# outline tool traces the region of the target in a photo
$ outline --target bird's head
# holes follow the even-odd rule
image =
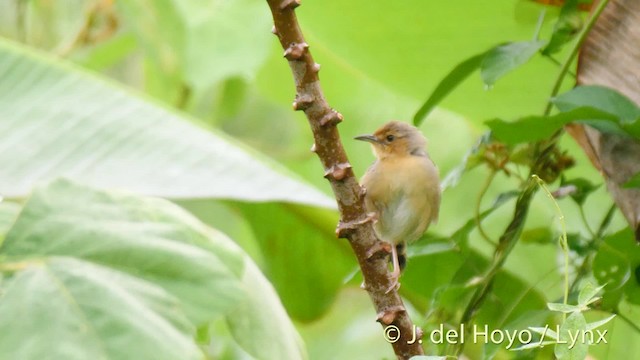
[[[418,129],[406,123],[397,121],[392,121],[387,123],[370,135],[363,135],[355,137],[355,139],[370,142],[377,157],[381,159],[393,156],[407,156],[411,155],[422,156],[426,155],[425,147],[426,145],[426,139]]]

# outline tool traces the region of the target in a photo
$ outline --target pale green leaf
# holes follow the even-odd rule
[[[227,315],[226,319],[232,334],[242,348],[258,360],[284,359],[298,360],[307,358],[304,344],[290,320],[279,299],[277,294],[272,286],[264,277],[256,266],[247,258],[245,273],[242,280],[246,293],[243,301],[239,302],[232,312]]]
[[[203,359],[202,354],[192,340],[195,330],[181,310],[177,299],[150,283],[102,266],[66,257],[50,257],[45,260],[34,260],[28,263],[11,278],[3,283],[0,303],[0,358],[18,360],[58,359],[63,360],[108,359],[153,359],[164,360]]]
[[[558,303],[548,303],[547,306],[550,310],[564,313],[579,312],[582,308],[578,306],[574,305]]]
[[[66,63],[5,40],[0,40],[0,162],[4,165],[0,176],[0,194],[9,197],[24,197],[37,182],[63,176],[99,188],[123,188],[141,194],[178,198],[219,198],[256,201],[283,201],[335,208],[335,202],[267,158],[218,132],[207,130],[189,123],[189,119],[107,81]]]
[[[157,199],[142,199],[122,194],[101,192],[78,186],[65,181],[57,181],[46,187],[37,190],[27,202],[15,224],[9,232],[0,252],[12,259],[29,259],[35,257],[70,256],[93,262],[125,272],[157,284],[180,300],[186,313],[194,323],[201,324],[231,309],[243,295],[241,291],[240,280],[243,264],[241,254],[231,242],[222,235],[204,227],[185,212],[165,200]]]
[[[584,338],[583,335],[586,330],[586,321],[582,313],[578,312],[574,312],[568,316],[560,328],[559,336],[559,340],[554,349],[555,356],[559,360],[584,360],[587,356],[589,344]]]
[[[606,324],[616,317],[616,314],[613,314],[601,320],[590,323],[587,323],[586,328],[587,331],[590,331],[595,329],[601,326]]]
[[[591,282],[586,282],[583,286],[579,293],[578,298],[578,304],[582,306],[586,306],[587,304],[591,303],[593,298],[606,286],[606,284],[601,286],[597,287]]]

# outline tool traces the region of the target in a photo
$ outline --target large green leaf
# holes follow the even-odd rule
[[[231,76],[250,76],[265,60],[269,50],[270,27],[271,19],[263,2],[252,0],[213,0],[207,1],[191,0],[118,0],[120,8],[150,60],[161,70],[160,75],[173,74],[183,77],[185,82],[198,90],[203,90]]]
[[[89,74],[67,63],[59,61],[4,40],[0,40],[0,159],[4,169],[0,175],[0,194],[10,197],[24,197],[37,181],[63,176],[100,188],[124,188],[138,193],[180,198],[194,198],[209,197],[256,201],[275,200],[334,207],[334,201],[289,173],[272,161],[218,132],[205,130],[189,123],[188,119],[98,77]]]
[[[122,271],[155,283],[174,295],[182,302],[185,312],[194,323],[201,324],[232,308],[242,296],[240,282],[243,266],[241,254],[224,236],[202,226],[183,211],[160,199],[138,199],[130,196],[93,191],[64,181],[58,181],[45,188],[37,190],[28,201],[15,224],[9,232],[0,251],[12,261],[19,261],[35,257],[70,256],[90,261]]]
[[[4,201],[0,201],[0,245],[2,245],[5,235],[12,225],[16,218],[20,208],[19,204]]]
[[[193,341],[195,325],[204,325],[225,314],[237,342],[258,359],[282,358],[303,359],[307,355],[297,333],[271,286],[247,255],[223,235],[203,225],[181,209],[164,200],[139,198],[132,196],[93,190],[65,181],[57,181],[46,187],[38,189],[27,202],[0,249],[0,270],[5,277],[0,284],[0,332],[11,335],[0,338],[0,358],[39,359],[43,357],[55,359],[129,359],[133,358],[188,359],[203,357]],[[264,353],[257,353],[256,343]]]
[[[239,344],[250,354],[257,359],[263,360],[280,359],[288,359],[295,360],[307,358],[303,343],[282,305],[272,285],[267,281],[254,264],[249,262],[246,267],[242,282],[247,292],[245,297],[226,318],[232,333]]]
[[[0,358],[17,360],[38,359],[84,360],[89,359],[203,359],[202,354],[192,340],[194,329],[182,312],[176,299],[161,289],[147,282],[105,267],[76,259],[52,256],[42,259],[34,259],[21,264],[22,269],[11,278],[3,283],[0,303]]]

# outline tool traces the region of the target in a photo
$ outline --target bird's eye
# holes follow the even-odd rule
[[[387,135],[386,140],[389,142],[391,142],[395,139],[394,135]]]

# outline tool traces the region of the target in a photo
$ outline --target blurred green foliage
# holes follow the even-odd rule
[[[0,248],[0,269],[8,269],[13,244],[19,244],[20,221],[41,221],[55,211],[27,202],[27,211],[17,212],[35,182],[64,176],[87,185],[169,198],[210,226],[226,233],[243,249],[235,255],[246,260],[234,278],[245,291],[236,298],[238,307],[225,307],[207,317],[194,319],[194,311],[164,315],[190,328],[177,338],[192,352],[188,338],[196,336],[204,355],[224,359],[329,358],[348,359],[394,358],[391,348],[383,339],[367,294],[357,289],[361,278],[345,240],[335,240],[334,229],[338,219],[322,169],[310,147],[313,141],[303,114],[291,111],[294,88],[288,66],[272,34],[269,9],[263,0],[5,0],[0,3],[0,111],[0,157],[11,171],[0,170],[0,194],[19,203],[0,202],[0,244],[9,230],[15,239]],[[306,0],[296,12],[316,61],[322,64],[321,80],[328,102],[346,117],[339,130],[356,173],[361,175],[373,159],[368,148],[350,139],[393,118],[409,122],[423,102],[454,67],[477,53],[486,57],[455,79],[456,84],[429,106],[438,105],[420,126],[429,140],[429,152],[444,176],[458,167],[459,183],[444,190],[440,221],[416,244],[400,289],[414,321],[427,332],[441,324],[454,327],[493,254],[495,241],[513,215],[513,195],[494,208],[494,199],[519,188],[531,155],[526,143],[549,136],[586,97],[563,95],[574,107],[554,117],[541,117],[560,67],[536,53],[545,45],[537,39],[552,39],[542,51],[563,60],[584,14],[519,0],[437,2],[417,0],[391,2]],[[588,178],[594,185],[577,203],[566,197],[559,201],[571,239],[571,274],[616,285],[605,287],[600,311],[619,314],[608,326],[610,343],[588,348],[598,359],[621,359],[640,352],[640,287],[638,253],[621,215],[616,211],[599,237],[590,232],[606,218],[611,202],[600,176],[572,140],[563,138],[559,147],[573,158],[576,166],[564,171],[563,186]],[[563,274],[554,210],[542,194],[535,197],[522,240],[512,251],[476,321],[497,328],[523,328],[561,322],[546,311],[545,302],[561,302]],[[468,345],[465,352],[470,359],[550,358],[548,349],[514,353],[497,346]],[[5,290],[26,274],[10,270],[0,276],[0,312],[10,313],[22,294]],[[583,117],[588,120],[598,110],[612,116],[609,122],[629,124],[628,107],[596,103]],[[486,119],[499,139],[512,146],[481,145],[462,168],[459,163],[487,129]],[[179,267],[167,296],[189,304],[184,279],[193,269]],[[156,208],[133,210],[132,231],[148,231],[140,219],[159,221]],[[103,217],[75,209],[76,222],[65,225],[70,230]],[[211,292],[196,293],[198,306],[207,303],[201,297],[235,293],[209,283]],[[2,351],[15,348],[24,334],[17,332],[0,345]],[[426,353],[443,355],[447,348],[425,342]],[[25,258],[42,255],[39,245],[23,249]],[[103,255],[95,255],[94,261],[121,271]],[[86,249],[80,239],[73,257],[84,258]],[[172,240],[194,238],[183,228]],[[539,127],[537,121],[551,120],[556,128]],[[145,281],[162,288],[163,281],[149,276]],[[72,198],[94,193],[80,187]],[[482,235],[476,225],[476,215],[482,213]],[[126,265],[139,278],[139,264]],[[83,234],[90,246],[99,236]],[[193,219],[183,220],[193,227],[205,226]],[[14,329],[15,319],[0,324]],[[90,210],[95,200],[81,204]],[[25,353],[14,359],[34,359]],[[301,347],[296,329],[306,344]],[[496,166],[507,158],[508,166]]]

